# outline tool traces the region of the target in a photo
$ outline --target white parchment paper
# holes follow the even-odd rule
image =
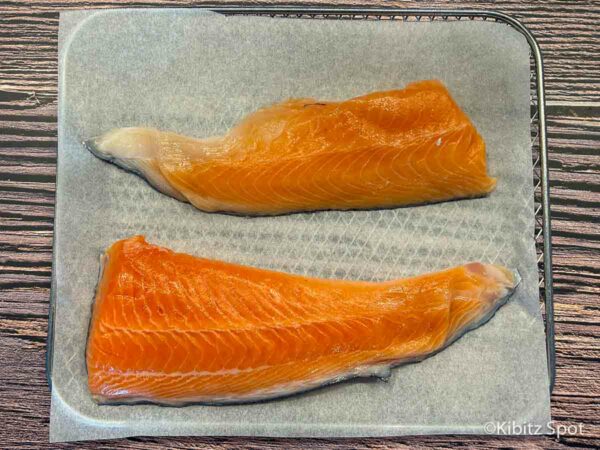
[[[61,441],[141,435],[362,436],[443,433],[485,433],[485,423],[508,421],[545,426],[550,416],[544,333],[538,302],[529,121],[529,59],[526,39],[506,25],[486,22],[420,23],[227,17],[201,11],[168,9],[63,13],[60,22],[59,144],[54,266],[55,325],[50,440]],[[150,242],[195,255],[313,276],[352,279],[383,280],[437,270],[475,260],[501,263],[518,270],[524,280],[516,293],[491,321],[425,362],[394,369],[391,381],[351,381],[287,399],[242,406],[192,406],[177,408],[151,406],[97,406],[88,394],[84,354],[88,324],[98,273],[100,252],[117,239],[144,233]],[[143,180],[91,156],[80,142],[116,126],[151,126],[202,137],[223,133],[246,114],[264,105],[290,97],[341,99],[377,90],[400,88],[410,81],[433,78],[442,80],[479,129],[487,144],[489,171],[499,179],[497,189],[487,198],[392,210],[308,213],[268,218],[247,218],[205,213],[153,191]]]

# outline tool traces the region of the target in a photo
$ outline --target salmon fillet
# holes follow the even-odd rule
[[[420,360],[443,349],[468,331],[486,322],[511,294],[518,281],[511,271],[501,266],[474,263],[416,277],[385,282],[342,281],[311,278],[194,257],[149,244],[141,235],[113,243],[103,257],[103,271],[97,290],[90,327],[86,355],[89,388],[94,399],[101,403],[128,403],[144,401],[165,404],[250,402],[284,396],[358,376],[389,376],[391,366]]]
[[[140,175],[162,192],[208,212],[218,211],[247,215],[271,215],[300,211],[392,207],[484,196],[493,190],[496,180],[487,176],[485,143],[470,121],[440,81],[423,81],[408,85],[405,89],[373,93],[339,102],[318,101],[314,99],[293,99],[261,109],[251,114],[224,136],[198,139],[149,128],[123,128],[114,130],[84,143],[94,154]]]

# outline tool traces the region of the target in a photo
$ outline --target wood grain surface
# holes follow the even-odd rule
[[[437,447],[490,448],[555,448],[600,446],[600,261],[600,197],[600,1],[528,1],[524,0],[468,2],[444,1],[378,1],[368,5],[407,7],[447,7],[492,9],[513,15],[530,28],[537,38],[545,55],[552,201],[557,353],[557,380],[552,401],[552,417],[557,425],[583,424],[581,430],[570,435],[534,437],[441,436],[368,439],[161,438],[134,438],[111,441],[57,445],[48,445],[48,430],[50,397],[45,378],[45,346],[51,268],[57,137],[57,52],[58,12],[68,9],[119,7],[177,6],[192,7],[203,3],[183,1],[73,1],[69,2],[12,0],[0,2],[0,448],[97,448],[101,449],[204,448],[220,449],[241,448],[430,448]],[[345,5],[363,5],[368,3],[356,1]]]

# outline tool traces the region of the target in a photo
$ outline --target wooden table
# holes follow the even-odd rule
[[[600,1],[562,1],[508,0],[496,2],[409,1],[377,2],[381,5],[405,7],[471,7],[493,9],[513,15],[527,25],[537,37],[545,56],[546,72],[553,228],[557,356],[557,380],[552,401],[552,416],[557,424],[583,424],[582,432],[562,437],[528,437],[444,436],[340,440],[312,439],[186,438],[136,438],[96,443],[55,446],[67,448],[249,448],[282,446],[286,448],[384,448],[453,446],[487,448],[539,446],[545,448],[600,446],[600,264],[599,260],[600,176]],[[45,345],[51,269],[57,133],[57,53],[58,11],[75,8],[172,5],[193,6],[202,3],[185,1],[73,1],[69,2],[11,0],[0,3],[0,448],[47,448],[50,397],[45,377]]]

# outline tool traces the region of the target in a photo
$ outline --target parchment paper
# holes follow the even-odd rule
[[[506,25],[486,22],[422,23],[282,19],[222,16],[197,10],[168,9],[62,13],[60,21],[59,147],[55,236],[54,292],[56,305],[50,440],[61,441],[143,435],[359,436],[446,433],[484,433],[486,422],[504,421],[545,426],[550,416],[544,333],[538,302],[529,121],[529,60],[526,39]],[[393,370],[391,381],[351,381],[290,398],[246,406],[192,406],[177,408],[151,406],[97,406],[88,394],[84,356],[87,330],[101,252],[117,239],[144,233],[150,242],[195,255],[314,276],[385,281],[477,260],[501,263],[518,270],[524,280],[516,293],[491,321],[432,358]],[[476,124],[487,143],[490,174],[499,178],[498,187],[488,198],[380,211],[307,213],[270,218],[247,218],[204,213],[154,191],[142,180],[96,158],[83,148],[81,141],[117,126],[151,126],[202,137],[223,133],[246,114],[264,105],[294,96],[339,100],[377,90],[400,88],[412,80],[440,78]]]

